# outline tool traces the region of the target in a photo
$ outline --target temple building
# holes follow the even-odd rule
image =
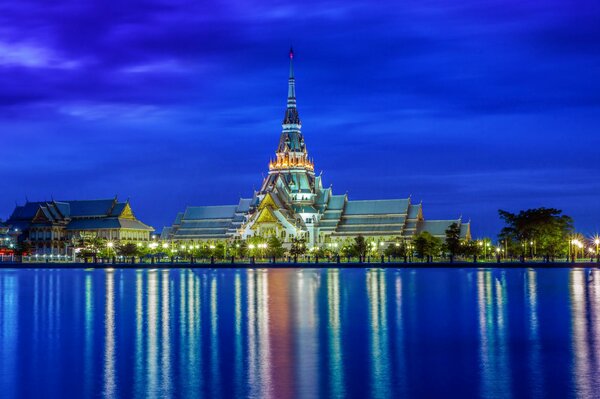
[[[411,198],[386,200],[350,200],[346,194],[334,194],[331,187],[324,188],[321,176],[314,173],[314,160],[310,158],[301,129],[302,125],[297,108],[293,62],[293,52],[290,50],[290,67],[289,71],[287,105],[282,125],[282,131],[275,154],[268,164],[269,171],[260,188],[251,198],[240,199],[237,205],[188,207],[184,212],[178,214],[172,226],[163,228],[162,239],[172,241],[209,241],[257,236],[267,237],[275,236],[288,244],[292,238],[304,238],[310,246],[319,246],[326,243],[343,242],[359,235],[385,243],[399,239],[410,239],[418,233],[425,231],[444,239],[446,229],[454,222],[460,226],[462,239],[470,239],[470,223],[463,223],[460,218],[451,220],[424,220],[422,203],[413,203]]]
[[[151,233],[154,229],[138,220],[133,213],[129,201],[119,202],[116,197],[112,199],[65,201],[33,202],[28,201],[23,205],[17,206],[5,224],[22,232],[18,240],[29,242],[34,253],[42,254],[65,255],[70,253],[70,248],[76,246],[77,240],[84,236],[92,236],[115,241],[138,242],[149,241]]]

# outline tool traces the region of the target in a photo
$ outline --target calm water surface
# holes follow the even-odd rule
[[[468,269],[382,270],[378,269],[264,270],[115,270],[0,270],[0,397],[5,398],[41,397],[46,398],[85,397],[159,398],[198,397],[308,398],[323,397],[383,398],[400,397],[600,397],[600,270]]]

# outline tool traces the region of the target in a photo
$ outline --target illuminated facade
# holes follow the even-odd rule
[[[76,240],[83,236],[93,236],[109,240],[137,242],[150,240],[150,234],[154,229],[138,220],[133,213],[129,201],[120,202],[115,198],[113,199],[66,201],[28,202],[15,208],[12,215],[6,222],[12,228],[20,230],[22,234],[19,239],[28,242],[35,253],[42,254],[66,255],[73,246]]]
[[[287,106],[282,125],[282,131],[275,155],[269,162],[269,171],[260,188],[251,198],[241,199],[237,205],[188,207],[184,213],[179,213],[173,225],[163,229],[162,239],[173,241],[206,241],[257,236],[267,237],[275,236],[288,243],[294,237],[305,238],[311,246],[347,240],[362,235],[383,242],[390,242],[398,237],[409,239],[423,230],[435,236],[444,237],[446,229],[454,222],[461,227],[461,237],[470,239],[470,223],[462,223],[461,218],[454,220],[424,220],[421,203],[412,203],[411,198],[392,200],[349,200],[347,194],[335,195],[330,187],[324,189],[321,175],[315,175],[313,161],[309,156],[301,129],[302,125],[297,109],[293,63],[293,52],[290,51],[290,67],[288,85]]]

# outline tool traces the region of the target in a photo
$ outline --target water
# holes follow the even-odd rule
[[[206,397],[301,398],[328,397],[378,398],[405,397],[509,397],[559,398],[600,396],[600,270],[466,269],[227,270],[116,270],[0,270],[0,397],[5,398],[125,397],[130,398]]]

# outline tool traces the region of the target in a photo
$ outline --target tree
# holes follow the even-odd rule
[[[500,231],[499,238],[502,240],[506,240],[512,244],[521,243],[522,253],[525,254],[525,248],[529,248],[529,245],[533,245],[537,252],[542,253],[549,257],[552,257],[566,252],[568,245],[568,238],[573,230],[573,222],[572,218],[566,215],[562,215],[562,210],[541,207],[527,210],[522,210],[517,214],[512,213],[502,210],[498,210],[500,218],[504,220],[506,226]]]
[[[396,238],[395,242],[387,246],[387,247],[383,253],[387,256],[395,257],[394,258],[407,256],[407,249],[406,242],[400,238]]]
[[[291,239],[290,255],[295,257],[304,255],[307,251],[305,239],[301,238],[297,238],[295,237]]]
[[[453,222],[445,231],[445,248],[452,257],[453,257],[459,254],[461,250],[460,229],[459,223]]]
[[[267,254],[270,258],[271,257],[279,258],[283,256],[285,252],[285,250],[281,241],[275,236],[272,236],[268,239],[267,244]]]
[[[215,248],[208,248],[211,249],[211,256],[212,256],[217,259],[224,259],[226,255],[227,250],[226,243],[223,241],[218,241],[212,246]]]
[[[128,257],[138,256],[140,252],[140,248],[134,243],[127,243],[119,245],[116,248],[116,253],[121,256]]]
[[[428,232],[424,231],[415,236],[413,240],[416,254],[418,258],[423,258],[427,256],[433,256],[440,253],[441,245],[441,240],[438,238],[433,236]]]
[[[354,242],[352,246],[352,252],[354,256],[363,257],[365,256],[368,249],[367,247],[367,243],[365,239],[362,235],[358,235],[358,236],[354,238]]]
[[[232,245],[232,249],[233,255],[237,257],[242,258],[246,257],[248,252],[248,245],[246,241],[238,239],[235,239]]]
[[[80,248],[80,255],[84,257],[90,257],[95,255],[99,255],[101,252],[106,250],[107,246],[107,240],[96,236],[97,235],[81,235],[77,243]]]
[[[31,244],[27,241],[20,241],[22,242],[17,242],[15,247],[14,248],[14,253],[17,255],[26,255],[31,254],[32,250],[32,248]]]

